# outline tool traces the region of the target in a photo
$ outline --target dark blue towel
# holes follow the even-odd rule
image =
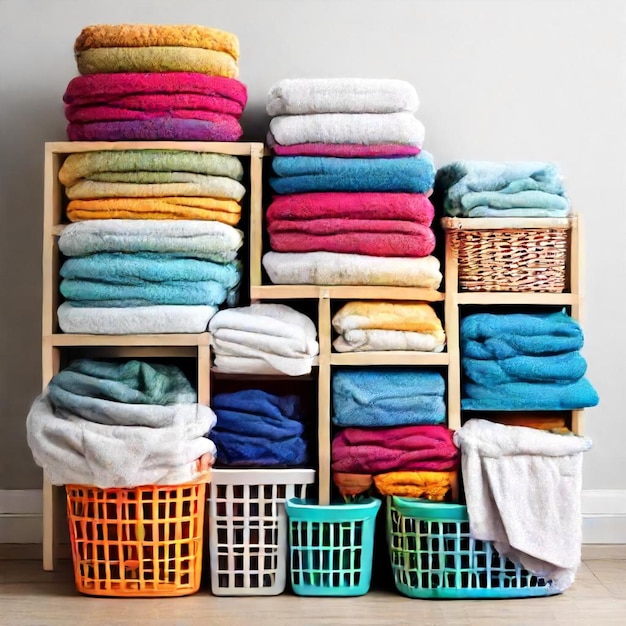
[[[299,465],[305,463],[308,459],[305,441],[300,436],[288,437],[278,440],[254,436],[250,437],[240,433],[231,433],[215,429],[210,432],[210,437],[217,447],[217,462],[221,465],[252,466]]]

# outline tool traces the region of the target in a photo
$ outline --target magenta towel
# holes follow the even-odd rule
[[[427,196],[423,194],[372,192],[310,192],[298,194],[276,195],[267,210],[266,217],[269,224],[277,219],[296,220],[331,218],[345,218],[371,220],[409,220],[429,227],[434,217],[434,208]]]
[[[69,141],[112,141],[135,140],[212,141],[236,141],[242,136],[242,130],[240,124],[233,116],[220,116],[220,121],[212,121],[163,117],[146,120],[131,120],[103,122],[96,122],[83,124],[71,123],[67,125],[67,133]]]
[[[174,101],[176,97],[169,97],[173,100],[172,106],[165,110],[159,111],[148,111],[106,106],[82,107],[70,113],[66,108],[66,116],[69,122],[80,123],[102,122],[132,120],[148,120],[160,118],[193,119],[222,123],[226,115],[209,111],[192,109],[178,108]],[[230,115],[236,123],[238,118]]]
[[[218,76],[213,76],[192,72],[174,72],[164,73],[154,72],[152,73],[110,73],[79,76],[71,80],[66,89],[63,100],[68,105],[114,104],[117,98],[134,97],[150,94],[189,94],[225,98],[236,103],[243,109],[247,102],[247,87],[236,79]]]
[[[453,443],[453,431],[442,425],[425,425],[423,426],[405,426],[389,428],[346,428],[337,434],[332,443],[332,470],[338,472],[376,474],[394,471],[448,471],[458,467],[459,451]]]
[[[284,146],[274,143],[273,148],[274,153],[278,155],[299,156],[324,156],[354,158],[365,158],[370,157],[375,158],[412,156],[420,154],[420,148],[416,146],[395,144],[377,144],[373,145],[357,144],[336,144],[314,143],[303,143]]]
[[[244,110],[240,102],[220,96],[203,95],[189,93],[167,94],[153,93],[155,94],[131,94],[114,97],[104,97],[89,104],[65,104],[65,115],[69,121],[79,121],[86,111],[95,120],[99,116],[104,114],[99,110],[123,110],[143,112],[168,112],[171,108],[229,114],[239,118]]]

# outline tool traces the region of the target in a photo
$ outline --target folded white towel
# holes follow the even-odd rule
[[[210,320],[218,310],[216,306],[202,305],[160,305],[140,307],[107,307],[97,308],[72,306],[69,302],[63,302],[58,309],[58,320],[61,330],[65,333],[80,333],[100,335],[113,335],[175,333],[201,333],[206,331]]]
[[[272,283],[277,284],[344,285],[363,285],[415,287],[438,290],[442,280],[439,260],[433,256],[417,258],[401,257],[382,257],[328,252],[282,253],[270,251],[263,256],[262,263]]]
[[[454,441],[462,450],[462,473],[471,533],[474,538],[493,542],[497,551],[536,575],[552,581],[558,590],[566,590],[573,582],[581,557],[582,523],[581,511],[582,453],[591,447],[591,442],[584,437],[555,434],[536,429],[504,425],[485,420],[471,419],[454,434]]]
[[[267,142],[271,147],[275,143],[282,145],[288,145],[313,142],[334,144],[341,143],[373,145],[394,143],[421,147],[424,141],[425,133],[424,125],[409,112],[397,113],[330,113],[303,115],[287,115],[275,117],[270,121]]]
[[[216,448],[213,442],[205,436],[216,422],[216,416],[209,407],[198,404],[179,404],[166,406],[142,405],[109,402],[108,416],[118,425],[96,423],[54,408],[45,392],[35,400],[27,417],[27,440],[36,463],[43,468],[48,479],[55,485],[74,484],[91,485],[102,488],[150,485],[182,484],[197,479],[200,474],[197,460],[208,454],[215,458]]]
[[[392,79],[343,78],[323,78],[319,79],[284,79],[276,83],[270,88],[267,99],[266,112],[271,116],[290,114],[335,113],[386,113],[406,111],[415,113],[419,105],[419,99],[415,88],[408,82]]]
[[[432,334],[410,331],[406,331],[371,329],[354,329],[346,331],[334,340],[333,345],[338,352],[363,351],[383,351],[400,350],[434,352],[442,352],[445,341],[440,340]]]
[[[225,263],[235,260],[239,249],[243,243],[243,232],[231,226],[217,221],[196,220],[112,219],[97,219],[77,222],[66,226],[60,236],[58,242],[59,248],[65,256],[81,256],[98,252],[159,252],[182,257],[191,257],[212,260]]]
[[[237,373],[271,375],[286,374],[290,376],[301,376],[311,373],[314,357],[304,357],[297,359],[282,360],[282,368],[278,369],[274,367],[263,358],[228,355],[215,353],[214,362],[214,368],[224,373]]]

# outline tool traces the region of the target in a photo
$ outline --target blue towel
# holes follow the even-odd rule
[[[525,411],[542,410],[572,410],[595,406],[599,401],[598,394],[586,378],[582,378],[574,383],[569,384],[547,383],[528,383],[520,382],[489,386],[478,385],[470,383],[464,384],[464,392],[466,396],[462,400],[462,410],[520,410]]]
[[[427,152],[422,151],[418,156],[399,158],[345,158],[292,156],[274,157],[272,161],[273,170],[277,176],[270,178],[270,184],[276,193],[283,194],[324,191],[365,191],[423,193],[433,188],[435,176],[435,170],[432,158]]]
[[[569,206],[558,169],[555,164],[540,162],[499,162],[459,161],[448,164],[438,170],[435,183],[437,194],[443,198],[444,213],[451,216],[470,217],[493,215],[489,210],[525,209],[524,216],[542,217],[547,213],[555,217],[569,214]]]
[[[258,389],[250,389],[229,393],[216,394],[211,401],[211,407],[215,410],[229,410],[247,414],[275,418],[286,418],[298,420],[302,420],[301,398],[296,395],[277,396]]]
[[[460,336],[461,352],[464,357],[483,359],[499,359],[522,355],[543,355],[560,354],[580,349],[583,345],[583,334],[580,325],[563,311],[548,313],[518,313],[514,314],[492,313],[479,313],[470,315],[463,319],[460,326]]]
[[[299,436],[286,437],[279,440],[271,440],[256,436],[250,436],[215,429],[211,431],[210,437],[217,446],[217,461],[218,465],[239,466],[266,466],[301,465],[307,462],[308,458],[306,444],[303,438]]]
[[[427,424],[438,424],[444,422],[446,413],[444,400],[445,382],[440,373],[421,369],[415,370],[402,369],[352,368],[348,370],[340,370],[335,373],[332,380],[333,406],[334,410],[333,423],[342,426],[367,426],[372,427]]]
[[[587,367],[586,360],[576,351],[564,354],[545,356],[519,356],[495,360],[490,360],[463,358],[462,363],[464,374],[474,382],[483,385],[495,385],[514,382],[567,383],[575,382],[585,374]]]

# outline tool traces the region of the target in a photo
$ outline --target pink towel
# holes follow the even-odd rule
[[[420,154],[420,148],[416,146],[393,144],[379,144],[375,145],[355,144],[335,144],[313,143],[304,143],[285,146],[278,144],[273,145],[273,152],[278,155],[299,156],[326,156],[352,158],[364,158],[371,157],[375,158],[388,157],[400,157]]]
[[[209,121],[216,123],[222,123],[228,115],[202,110],[180,108],[176,107],[175,97],[170,97],[173,102],[168,109],[160,111],[147,111],[107,106],[83,107],[70,112],[66,109],[66,116],[69,122],[78,123],[102,122],[131,120],[147,120],[161,118],[193,119]],[[238,117],[230,116],[235,124]]]
[[[422,194],[371,192],[313,192],[297,194],[275,195],[267,211],[266,216],[269,223],[277,219],[300,220],[315,218],[339,218],[388,220],[409,220],[429,227],[434,217],[434,207],[426,195]]]
[[[228,115],[220,116],[220,121],[213,121],[162,117],[144,120],[132,120],[95,122],[83,124],[70,123],[67,127],[67,133],[69,141],[108,141],[141,140],[152,141],[161,140],[184,141],[236,141],[242,136],[242,129],[236,118]]]
[[[459,459],[459,451],[453,443],[453,431],[442,425],[426,425],[424,426],[406,426],[390,428],[347,428],[339,432],[332,442],[332,469],[336,472],[375,474],[396,471],[445,471],[457,468]]]
[[[117,98],[123,98],[129,96],[141,96],[147,94],[192,94],[225,98],[239,104],[243,111],[247,101],[247,90],[245,85],[235,79],[190,72],[172,72],[164,73],[154,72],[152,73],[115,73],[95,74],[76,77],[70,81],[63,97],[64,103],[73,105],[114,104]]]

